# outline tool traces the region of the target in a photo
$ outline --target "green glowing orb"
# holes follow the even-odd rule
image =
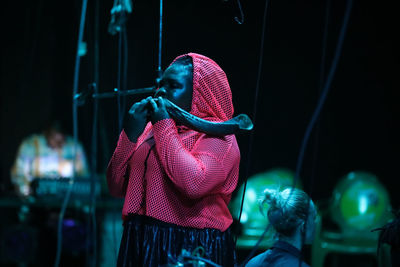
[[[390,207],[389,195],[384,187],[379,181],[377,177],[371,173],[358,171],[359,172],[351,172],[344,177],[338,184],[334,191],[334,203],[332,212],[336,221],[342,228],[349,229],[353,231],[368,231],[373,229],[382,225],[387,218]]]

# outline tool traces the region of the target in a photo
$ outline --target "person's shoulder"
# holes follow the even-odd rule
[[[64,135],[66,143],[67,142],[73,142],[74,140],[73,136],[69,135]]]
[[[34,144],[36,142],[40,142],[44,140],[45,139],[43,135],[39,134],[32,134],[26,137],[21,141],[21,145],[29,145],[29,146]]]
[[[269,250],[266,251],[256,256],[251,259],[250,260],[246,265],[246,267],[252,267],[263,266],[265,258],[266,258],[269,253]]]
[[[306,267],[310,267],[307,263],[298,258],[291,255],[290,256],[286,256],[284,259],[284,263],[283,266],[297,266]],[[299,263],[301,260],[301,265],[299,265]]]
[[[69,146],[73,146],[75,142],[74,143],[74,139],[73,136],[67,135],[65,135],[65,144]],[[81,142],[78,139],[77,144],[78,146],[82,146]]]

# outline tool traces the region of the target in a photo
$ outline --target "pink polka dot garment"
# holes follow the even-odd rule
[[[164,119],[152,125],[148,123],[142,135],[138,138],[137,143],[130,142],[124,131],[121,132],[118,143],[107,169],[107,180],[111,195],[125,198],[122,214],[124,219],[129,214],[147,215],[165,222],[187,227],[202,228],[212,228],[224,231],[232,224],[232,217],[227,207],[238,180],[240,154],[235,135],[229,135],[222,137],[215,137],[200,133],[183,126],[177,126],[172,119]],[[189,53],[193,60],[193,93],[191,114],[212,121],[223,121],[231,119],[234,111],[231,92],[227,78],[222,69],[212,60],[202,55]]]

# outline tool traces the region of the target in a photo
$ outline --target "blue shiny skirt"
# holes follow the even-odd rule
[[[124,222],[124,229],[119,252],[117,266],[121,267],[136,266],[194,266],[216,266],[215,264],[222,266],[236,266],[236,257],[233,239],[230,228],[224,232],[216,229],[199,229],[179,226],[174,224],[166,223],[148,216],[130,215]]]

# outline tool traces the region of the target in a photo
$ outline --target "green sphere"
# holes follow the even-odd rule
[[[390,209],[390,199],[387,191],[374,174],[362,171],[355,171],[349,173],[343,177],[334,190],[333,217],[342,229],[348,231],[369,231],[384,224],[388,217]]]

